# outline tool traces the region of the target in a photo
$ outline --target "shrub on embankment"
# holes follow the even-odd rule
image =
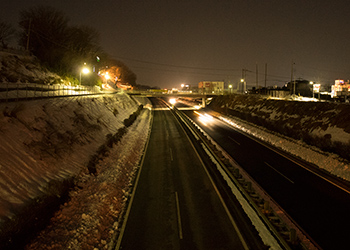
[[[94,155],[92,155],[87,166],[88,169],[90,174],[96,174],[96,165],[99,161],[100,160],[107,156],[108,154],[109,149],[111,148],[120,141],[123,136],[127,131],[127,127],[131,126],[137,118],[142,110],[143,109],[143,105],[141,104],[136,111],[131,114],[128,118],[124,119],[123,123],[125,126],[118,129],[118,130],[114,135],[110,134],[106,134],[106,142],[100,146]]]
[[[338,154],[345,159],[350,160],[350,105],[337,103],[323,102],[307,102],[291,101],[267,99],[252,95],[227,95],[215,97],[209,106],[213,110],[230,115],[266,128],[267,129],[298,140],[301,140],[310,145],[315,146],[324,151]]]

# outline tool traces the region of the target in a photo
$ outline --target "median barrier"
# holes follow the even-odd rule
[[[318,249],[316,245],[305,235],[303,231],[284,211],[244,170],[214,141],[192,120],[185,115],[175,111],[180,116],[182,116],[182,120],[186,119],[189,123],[184,123],[188,126],[199,136],[219,164],[222,169],[222,173],[227,174],[229,178],[225,178],[228,183],[229,186],[236,186],[241,193],[262,220],[264,224],[268,227],[270,231],[278,240],[284,249],[292,249],[300,247],[306,249]]]

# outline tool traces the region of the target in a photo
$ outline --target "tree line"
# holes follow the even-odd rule
[[[29,51],[41,61],[46,67],[62,76],[72,76],[76,78],[80,75],[82,66],[85,64],[95,69],[96,74],[100,69],[113,68],[117,68],[119,77],[118,81],[136,86],[136,76],[123,62],[109,58],[108,54],[104,52],[99,43],[99,32],[93,28],[85,25],[75,26],[70,25],[68,17],[62,12],[51,7],[45,6],[37,6],[20,12],[19,23],[20,30],[17,34],[18,42],[19,46]],[[0,20],[0,46],[7,49],[9,41],[14,37],[15,29],[5,22]],[[89,77],[90,82],[95,82],[100,78],[95,74]]]

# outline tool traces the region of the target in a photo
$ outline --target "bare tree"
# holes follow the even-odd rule
[[[124,84],[126,84],[126,83],[131,85],[134,86],[136,85],[136,77],[135,73],[130,70],[124,63],[118,60],[112,59],[111,58],[108,62],[109,68],[103,71],[105,71],[109,73],[112,79],[118,79],[118,82],[120,82]]]
[[[44,6],[39,6],[20,12],[20,21],[19,23],[22,30],[19,43],[25,48],[29,50],[42,61],[46,63],[49,67],[54,67],[59,60],[59,59],[67,48],[68,24],[68,19],[62,12],[58,11],[53,8]]]
[[[91,64],[96,57],[102,50],[98,44],[99,36],[97,31],[92,28],[86,26],[72,27],[68,25],[68,18],[62,12],[58,11],[53,8],[44,6],[39,6],[21,12],[20,17],[20,25],[22,29],[20,43],[23,47],[27,47],[32,53],[51,68],[63,74],[69,73],[75,75],[78,67],[86,63]]]
[[[11,25],[6,23],[2,21],[0,21],[0,44],[3,48],[7,48],[8,47],[8,43],[13,36],[15,32],[15,30]]]
[[[44,63],[52,69],[61,74],[66,74],[76,76],[81,72],[81,68],[85,63],[90,66],[96,68],[96,73],[102,65],[96,59],[97,57],[105,54],[99,44],[99,32],[92,28],[87,26],[69,26],[67,17],[62,12],[58,11],[53,8],[44,6],[39,6],[21,12],[19,25],[22,29],[20,36],[20,44],[29,50]],[[110,66],[116,66],[120,69],[118,75],[123,82],[134,84],[136,80],[136,75],[121,62],[114,61]],[[108,63],[106,59],[104,63]]]
[[[80,26],[78,27],[71,27],[69,30],[69,43],[68,45],[69,49],[69,53],[65,56],[69,56],[71,61],[74,60],[76,64],[80,64],[84,63],[93,64],[96,62],[96,57],[105,54],[99,44],[99,32],[94,29],[90,27],[86,26]],[[74,59],[71,58],[74,57]]]

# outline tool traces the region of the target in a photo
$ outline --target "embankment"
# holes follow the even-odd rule
[[[46,216],[42,211],[56,209],[48,206],[58,206],[62,202],[78,176],[84,173],[96,174],[95,164],[99,153],[106,153],[106,147],[110,147],[125,134],[125,128],[130,126],[131,120],[140,109],[140,103],[126,94],[113,94],[115,95],[62,98],[24,102],[0,104],[0,198],[0,242],[11,241],[13,233],[24,227],[31,228],[35,222]]]
[[[266,128],[267,129],[292,138],[303,141],[308,144],[319,148],[324,151],[337,154],[345,159],[350,160],[350,105],[337,103],[321,102],[304,102],[277,100],[262,98],[252,95],[228,95],[224,96],[219,96],[213,99],[209,106],[213,110],[240,118],[241,119]]]

